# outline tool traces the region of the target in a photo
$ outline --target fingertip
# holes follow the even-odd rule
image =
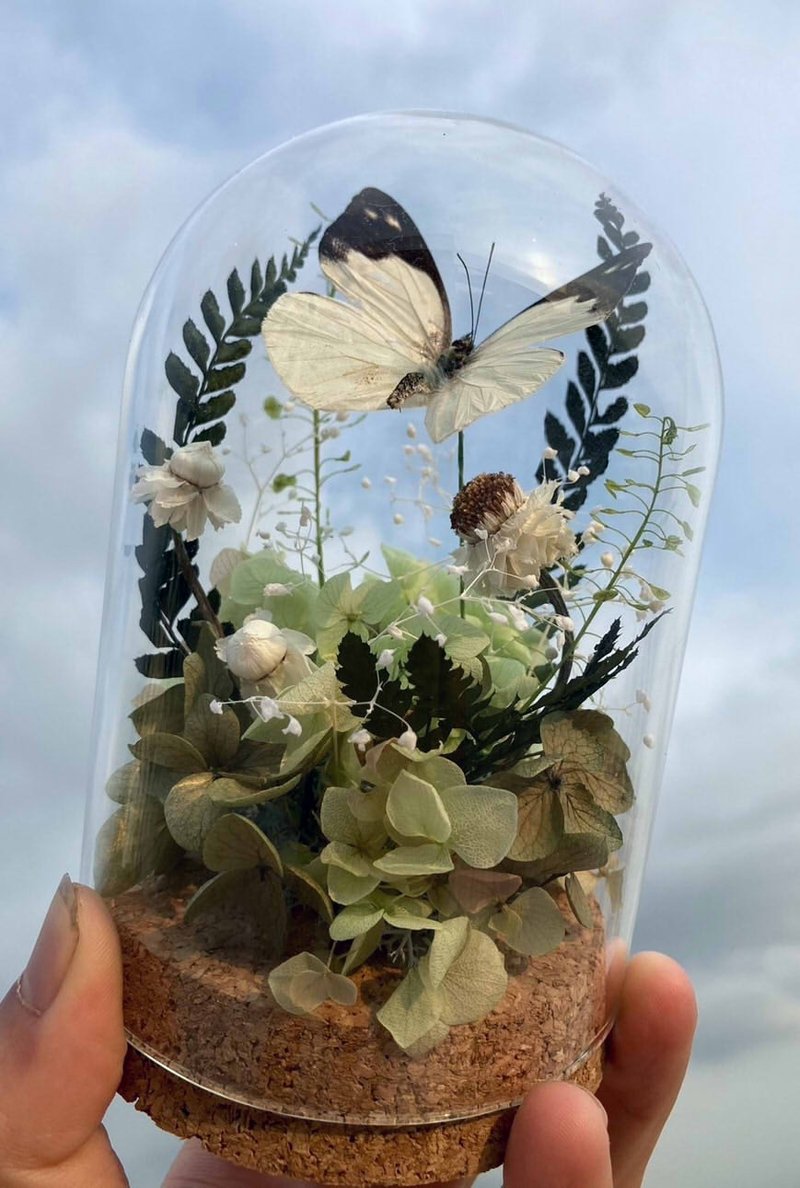
[[[622,992],[619,1015],[614,1042],[625,1040],[641,1049],[687,1049],[687,1059],[698,1021],[698,1009],[695,991],[689,976],[679,963],[662,953],[648,951],[637,954],[629,964]]]
[[[604,1109],[593,1095],[578,1086],[564,1082],[537,1085],[530,1090],[519,1109],[511,1131],[504,1167],[505,1188],[612,1188],[607,1122]]]

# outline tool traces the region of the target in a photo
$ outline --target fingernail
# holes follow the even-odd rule
[[[25,970],[17,982],[17,997],[24,1007],[34,1015],[41,1015],[48,1009],[58,994],[73,958],[79,939],[77,912],[77,899],[74,886],[69,876],[65,874],[58,887],[49,908]]]

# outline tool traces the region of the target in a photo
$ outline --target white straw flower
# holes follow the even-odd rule
[[[209,442],[196,442],[177,449],[169,459],[160,466],[144,466],[137,469],[137,480],[130,493],[134,502],[147,502],[149,513],[158,528],[168,524],[177,532],[185,532],[187,541],[198,539],[208,519],[216,530],[228,523],[237,523],[241,517],[241,509],[233,490],[221,482],[225,468]]]
[[[414,751],[417,744],[417,736],[413,730],[409,727],[397,738],[397,745],[404,750]]]
[[[574,555],[577,551],[575,536],[568,524],[573,514],[562,506],[558,481],[545,482],[527,495],[511,475],[502,473],[480,474],[465,486],[453,500],[451,524],[462,540],[462,548],[455,553],[455,562],[466,564],[474,578],[477,593],[508,596],[520,590],[535,589],[539,584],[541,572]]]
[[[302,633],[278,627],[262,617],[252,616],[233,635],[217,640],[215,647],[217,654],[240,681],[243,695],[249,697],[261,695],[271,697],[281,690],[297,683],[307,675],[310,669],[307,658],[315,649],[314,642]]]

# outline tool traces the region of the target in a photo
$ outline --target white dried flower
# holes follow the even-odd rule
[[[391,668],[394,658],[394,652],[390,649],[383,649],[379,655],[376,664],[376,668],[378,671],[383,670],[387,670]]]
[[[528,630],[530,625],[527,617],[522,608],[511,602],[508,607],[508,616],[515,629],[520,632],[524,632]]]
[[[605,552],[600,556],[601,564],[607,569],[612,569],[614,562],[614,555],[610,552]]]
[[[404,516],[400,513],[394,513],[393,520],[394,524],[399,526],[404,523]]]
[[[492,622],[506,626],[507,626],[509,621],[506,615],[499,612],[491,611],[493,612],[488,612],[488,617]]]
[[[268,697],[262,697],[254,700],[253,703],[255,710],[259,717],[265,722],[284,716],[283,712],[275,699]]]
[[[650,712],[652,708],[652,702],[650,697],[645,690],[637,689],[636,691],[635,698],[636,702],[641,705],[646,713]]]
[[[655,744],[655,739],[654,735],[649,733],[644,735],[642,741],[645,746],[650,749],[654,748]]]
[[[363,489],[368,490],[371,488],[372,484],[371,480],[366,476],[361,479],[361,485]]]
[[[158,528],[168,524],[177,532],[185,532],[187,540],[197,540],[201,534],[208,519],[216,530],[228,523],[237,523],[241,517],[241,508],[232,489],[221,482],[225,468],[209,442],[199,442],[180,447],[162,466],[144,466],[137,469],[137,480],[130,493],[134,502],[147,502],[149,513]]]
[[[417,600],[415,608],[420,615],[429,617],[433,615],[434,611],[434,606],[430,599],[422,593]]]
[[[552,447],[546,447],[543,452],[542,457],[546,460],[554,460],[558,457],[558,453],[556,449]]]
[[[398,737],[397,742],[398,746],[405,750],[412,751],[416,749],[417,743],[417,736],[413,730],[409,727]]]
[[[434,547],[441,547],[442,543],[441,539],[433,536],[428,537],[428,542]]]
[[[403,448],[404,456],[410,457],[415,455],[416,451],[414,446],[410,444],[406,444]]]
[[[395,485],[397,481],[396,477],[389,475],[384,476],[384,481],[387,485],[391,486]]]
[[[282,730],[282,734],[298,737],[302,735],[302,728],[301,724],[297,719],[290,715],[287,715],[288,719],[286,727]]]
[[[365,749],[372,742],[372,737],[368,730],[362,728],[357,730],[349,736],[349,741],[360,750]]]
[[[585,465],[581,465],[577,470],[577,475],[581,477],[586,477],[590,475],[591,471],[589,467]]]
[[[447,637],[445,633],[441,632],[434,637],[435,641],[440,647],[444,648],[447,642]]]
[[[302,633],[278,627],[266,619],[256,615],[248,618],[242,627],[232,635],[217,640],[215,646],[217,654],[240,681],[244,697],[260,695],[273,696],[282,689],[299,682],[310,670],[307,658],[315,649],[313,641]]]
[[[508,595],[524,589],[534,589],[538,586],[541,572],[574,555],[577,551],[575,536],[568,524],[572,514],[562,506],[558,481],[545,482],[526,495],[513,476],[503,473],[481,474],[467,484],[452,501],[451,524],[462,540],[462,547],[454,556],[456,563],[466,563],[476,580],[476,592],[494,595]]]
[[[558,614],[554,616],[554,624],[565,632],[574,633],[574,621],[568,616],[560,615]]]
[[[576,483],[580,476],[578,470],[571,469],[567,471],[567,478],[568,482],[572,483]]]
[[[393,638],[402,639],[403,637],[403,632],[400,627],[394,624],[387,628],[387,634],[391,635]]]
[[[291,588],[283,583],[274,582],[266,584],[263,590],[263,596],[266,598],[287,596],[291,594]]]
[[[425,461],[429,463],[433,461],[433,455],[431,449],[425,443],[420,443],[417,448],[417,451],[420,457]]]
[[[414,440],[417,435],[417,431],[415,426],[413,423],[409,423],[406,428],[406,434],[409,439]]]
[[[224,708],[223,703],[215,698],[209,704],[209,711],[216,715],[222,715]]]

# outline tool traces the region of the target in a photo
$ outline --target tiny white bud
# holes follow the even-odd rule
[[[394,624],[387,628],[387,633],[394,638],[401,639],[403,638],[403,632],[398,626]]]
[[[523,632],[529,629],[529,622],[527,617],[522,609],[514,604],[508,606],[508,614],[512,624],[518,631]]]
[[[644,735],[642,740],[644,745],[650,749],[652,749],[655,745],[655,739],[654,735],[648,733]]]
[[[359,749],[363,750],[371,743],[371,734],[363,728],[356,731],[349,736],[349,741]]]
[[[410,422],[406,428],[406,434],[409,439],[414,440],[417,435],[417,431],[415,425]]]
[[[399,526],[404,523],[404,516],[400,513],[395,513],[393,517],[393,521],[395,525]]]
[[[426,444],[420,443],[417,448],[417,452],[422,459],[430,463],[433,459],[432,451]]]
[[[379,655],[376,664],[376,670],[388,670],[392,665],[394,658],[394,652],[390,649],[383,649]]]
[[[290,589],[285,583],[267,583],[262,591],[265,598],[286,596],[292,593]]]
[[[415,750],[417,743],[417,736],[411,728],[407,728],[397,739],[398,746],[406,750],[411,751]]]
[[[282,731],[283,734],[298,737],[302,735],[302,728],[301,724],[297,719],[290,715],[288,715],[288,721],[286,726]]]
[[[419,614],[430,617],[434,612],[434,604],[424,595],[420,595],[416,604],[416,609]]]
[[[567,632],[574,633],[574,624],[572,619],[568,616],[556,615],[554,619],[555,624],[564,631]]]
[[[301,526],[306,526],[310,525],[312,521],[312,517],[310,509],[304,504],[301,509],[300,519],[299,521]]]
[[[371,488],[372,484],[371,480],[365,476],[361,481],[361,485],[363,489],[368,490]]]
[[[403,448],[404,455],[408,457],[414,456],[416,452],[414,446],[409,444],[405,444]]]
[[[600,559],[603,566],[607,569],[612,569],[614,561],[614,555],[610,552],[606,552],[602,554]]]
[[[389,475],[384,476],[384,481],[387,485],[391,486],[395,485],[397,481],[396,477]]]
[[[216,715],[222,715],[223,711],[223,705],[221,701],[215,699],[210,702],[209,707],[210,712]]]
[[[443,648],[447,642],[447,637],[444,633],[440,632],[434,637],[436,642],[439,646]]]
[[[651,699],[645,690],[637,689],[635,697],[637,703],[641,705],[646,713],[649,713],[652,707]]]
[[[422,513],[424,519],[430,519],[433,515],[433,508],[429,505],[423,503],[420,509]]]
[[[488,613],[488,617],[492,622],[506,626],[508,625],[508,617],[501,612],[493,611]]]
[[[340,411],[336,413],[336,421],[339,423],[343,423],[347,421],[349,417],[349,412],[344,411]]]
[[[558,457],[558,453],[556,449],[552,447],[548,447],[544,449],[542,456],[544,460],[554,460]]]
[[[446,571],[448,574],[460,576],[465,574],[469,571],[469,567],[465,564],[451,564],[446,567]]]
[[[580,476],[578,471],[574,469],[570,469],[567,473],[567,479],[569,483],[573,483],[577,482]]]
[[[590,475],[591,471],[589,467],[585,465],[583,465],[577,468],[577,474],[582,477],[586,477]]]
[[[283,712],[275,699],[267,697],[263,697],[254,701],[253,704],[257,714],[264,722],[283,717]]]
[[[441,547],[442,543],[441,539],[431,536],[428,537],[428,541],[432,546],[437,547]]]

